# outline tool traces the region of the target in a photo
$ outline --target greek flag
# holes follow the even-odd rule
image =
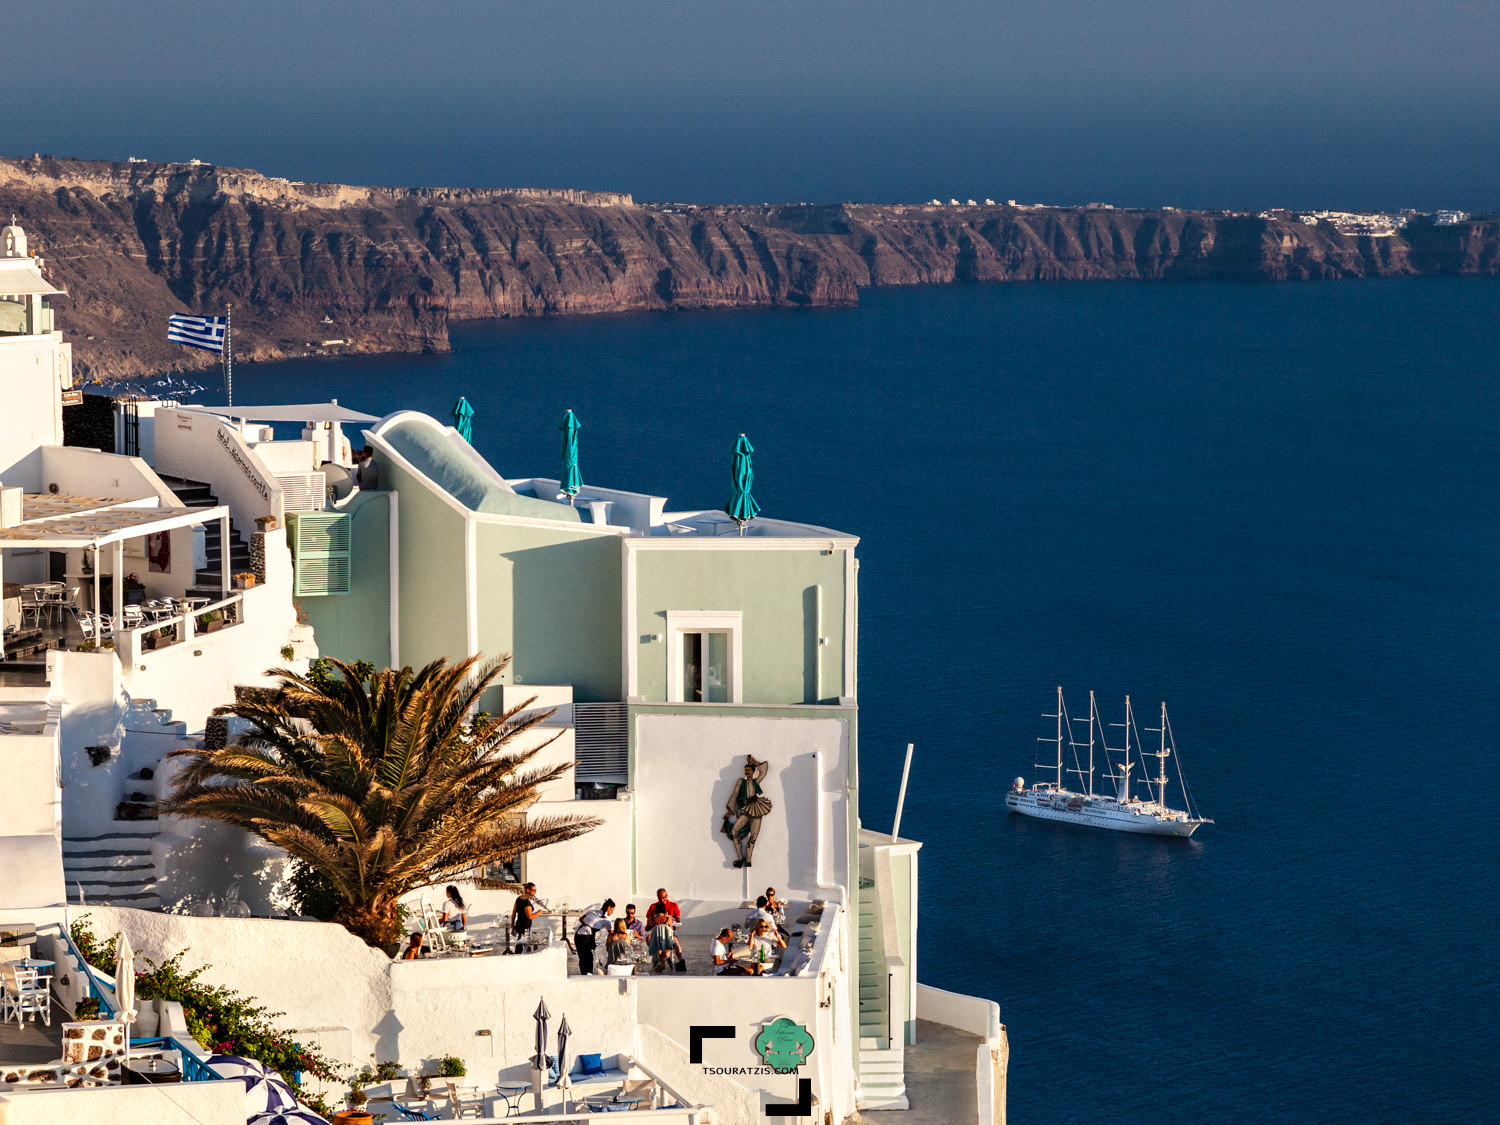
[[[227,318],[183,315],[174,314],[169,317],[168,340],[172,342],[218,353],[224,352]]]

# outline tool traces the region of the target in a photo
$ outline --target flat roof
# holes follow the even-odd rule
[[[335,402],[265,406],[208,406],[196,404],[184,404],[177,409],[199,411],[224,417],[251,421],[284,422],[378,422],[379,417],[347,408]]]
[[[130,502],[114,502],[116,506],[100,507],[112,502],[99,498],[54,496],[26,496],[23,503],[23,512],[27,511],[26,502],[34,501],[49,513],[34,516],[13,527],[0,530],[0,547],[88,547],[193,525],[228,516],[229,508],[222,505],[210,508],[174,508],[127,506]]]

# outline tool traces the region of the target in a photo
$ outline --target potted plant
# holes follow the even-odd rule
[[[274,530],[277,526],[277,518],[272,515],[264,515],[255,518],[255,523],[258,531],[267,532]]]
[[[82,999],[76,1005],[74,1012],[74,1022],[82,1022],[100,1019],[100,1000],[96,997],[90,996]]]
[[[256,575],[252,572],[243,572],[233,575],[233,580],[234,588],[243,590],[254,586],[256,582]]]
[[[466,1076],[466,1065],[462,1058],[450,1055],[441,1057],[438,1061],[438,1076],[444,1078]]]
[[[198,616],[197,621],[200,632],[207,633],[215,632],[222,628],[222,615],[220,611],[215,610]]]

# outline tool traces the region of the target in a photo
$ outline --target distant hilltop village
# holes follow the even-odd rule
[[[78,375],[93,381],[159,377],[206,369],[214,360],[168,344],[163,327],[171,313],[219,314],[233,302],[237,360],[255,362],[313,355],[447,350],[449,321],[648,310],[853,306],[868,287],[997,281],[1151,279],[1307,280],[1377,276],[1493,274],[1500,270],[1500,214],[1335,212],[1132,209],[1096,202],[1073,208],[994,199],[902,204],[725,204],[638,202],[629,193],[531,188],[378,187],[302,182],[194,161],[89,161],[38,155],[0,159],[0,216],[15,216],[41,250],[50,282],[69,294],[68,334]]]
[[[1301,223],[1314,227],[1324,221],[1341,234],[1375,237],[1388,237],[1405,228],[1411,220],[1425,219],[1438,226],[1450,226],[1469,221],[1469,213],[1456,210],[1439,210],[1429,213],[1406,208],[1395,212],[1357,212],[1322,210],[1312,211],[1275,208],[1258,211],[1214,210],[1193,213],[1208,214],[1228,218],[1254,217],[1263,220]],[[989,197],[983,200],[950,198],[947,202],[934,197],[925,205],[929,207],[990,207],[1003,206],[1022,211],[1068,210],[1070,206],[1041,203],[1021,203],[1014,199],[1007,199],[1001,204]],[[1082,205],[1083,211],[1116,211],[1116,205],[1102,202],[1090,202]],[[1182,214],[1184,209],[1172,206],[1161,206],[1161,213]]]

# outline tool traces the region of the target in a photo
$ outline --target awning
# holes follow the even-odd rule
[[[28,296],[33,295],[56,296],[65,296],[67,291],[54,287],[39,273],[32,269],[0,269],[0,296]]]
[[[264,406],[208,406],[188,404],[180,409],[195,410],[228,418],[265,422],[378,422],[379,417],[357,411],[341,406],[337,402]]]

